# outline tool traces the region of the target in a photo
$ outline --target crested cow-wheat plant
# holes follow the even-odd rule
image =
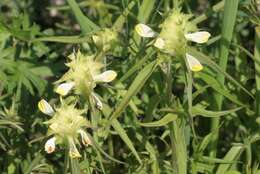
[[[0,6],[0,172],[5,174],[34,173],[57,173],[86,174],[99,173],[118,174],[122,173],[159,174],[260,174],[260,169],[260,133],[260,29],[260,0],[160,0],[47,0],[39,3],[35,0],[22,0],[18,1],[2,0]]]

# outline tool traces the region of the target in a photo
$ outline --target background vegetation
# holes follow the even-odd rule
[[[110,0],[35,0],[0,0],[0,7],[0,155],[0,173],[19,173],[176,173],[259,174],[260,150],[259,142],[260,136],[260,0],[226,0],[226,2],[218,0]],[[47,127],[45,123],[49,118],[38,111],[37,104],[40,99],[44,98],[54,104],[58,103],[59,96],[54,92],[55,82],[68,70],[64,63],[68,62],[67,56],[77,49],[86,54],[93,54],[106,63],[106,68],[115,70],[118,74],[116,80],[109,84],[98,85],[95,90],[100,96],[104,106],[103,110],[95,115],[97,119],[93,119],[93,112],[89,110],[86,116],[95,126],[87,131],[94,136],[94,146],[79,148],[83,158],[66,160],[66,149],[59,145],[53,154],[45,154],[44,145],[47,139]],[[160,25],[171,11],[181,8],[184,13],[193,14],[191,20],[198,24],[199,28],[210,32],[212,36],[206,45],[195,45],[187,50],[199,59],[204,65],[203,71],[196,73],[188,72],[177,58],[169,56],[171,63],[157,63],[158,54],[147,39],[141,39],[134,30],[135,24],[144,23],[158,31]],[[120,43],[112,46],[108,45],[111,49],[105,51],[103,45],[94,45],[91,36],[104,28],[111,28],[119,33]]]

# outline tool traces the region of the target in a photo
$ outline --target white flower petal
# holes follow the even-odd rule
[[[77,131],[80,133],[82,142],[85,146],[92,145],[92,142],[88,135],[85,131],[81,130]]]
[[[54,114],[54,110],[53,109],[48,102],[43,99],[42,100],[38,102],[38,106],[39,110],[45,114],[52,116]]]
[[[154,46],[160,49],[163,49],[165,45],[165,41],[161,38],[157,38],[155,41]]]
[[[48,154],[54,152],[55,150],[55,143],[56,139],[57,138],[53,137],[48,140],[47,141],[45,144],[45,150]]]
[[[116,78],[117,74],[115,71],[109,70],[107,71],[106,71],[101,74],[95,76],[94,78],[95,82],[110,82],[112,81]]]
[[[135,29],[139,36],[140,35],[141,37],[145,37],[150,38],[155,37],[156,33],[148,26],[144,24],[137,24],[135,27]]]
[[[185,34],[185,38],[188,40],[198,43],[203,43],[207,42],[209,38],[211,35],[210,33],[205,31],[200,31],[202,32],[198,32]]]
[[[95,102],[98,109],[101,110],[103,109],[103,105],[99,98],[98,97],[95,93],[92,93],[93,98]]]
[[[74,87],[75,83],[73,82],[69,82],[67,83],[63,83],[58,86],[55,92],[63,96],[67,95],[72,88]]]
[[[188,54],[186,54],[186,57],[188,64],[190,70],[196,72],[200,71],[204,68],[203,67],[199,61],[194,57]]]

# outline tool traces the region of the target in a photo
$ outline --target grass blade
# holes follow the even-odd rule
[[[219,65],[221,69],[225,72],[227,68],[227,65],[229,53],[229,49],[235,24],[238,7],[239,0],[227,0],[226,2],[225,0],[224,12],[224,16],[221,35],[222,37],[220,43],[220,56]],[[219,118],[213,118],[211,124],[211,131],[217,132],[214,135],[210,155],[215,158],[217,152],[218,136],[218,131],[215,131],[219,129],[219,122],[220,122]],[[215,98],[217,104],[216,109],[221,110],[222,106],[223,97],[220,93],[216,93]],[[218,79],[223,86],[225,82],[225,77],[222,73],[217,76],[217,81]]]

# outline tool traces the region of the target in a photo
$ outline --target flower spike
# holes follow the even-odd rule
[[[198,43],[206,43],[211,35],[210,33],[205,31],[200,31],[202,32],[198,32],[185,34],[185,38],[188,40]]]
[[[139,36],[140,35],[141,37],[145,37],[150,38],[155,37],[156,33],[148,26],[144,24],[137,24],[135,27],[135,29]]]
[[[204,68],[203,67],[199,61],[194,57],[188,54],[186,54],[186,57],[188,64],[190,70],[196,72],[200,71]]]
[[[69,82],[67,83],[63,83],[58,86],[55,92],[63,96],[67,95],[72,88],[74,87],[75,83],[73,82]]]
[[[48,140],[47,141],[45,144],[45,151],[49,154],[55,151],[55,143],[56,139],[57,138],[53,137]]]
[[[39,110],[45,114],[52,116],[54,114],[54,110],[53,109],[46,100],[42,99],[39,103],[38,101],[38,106]]]

